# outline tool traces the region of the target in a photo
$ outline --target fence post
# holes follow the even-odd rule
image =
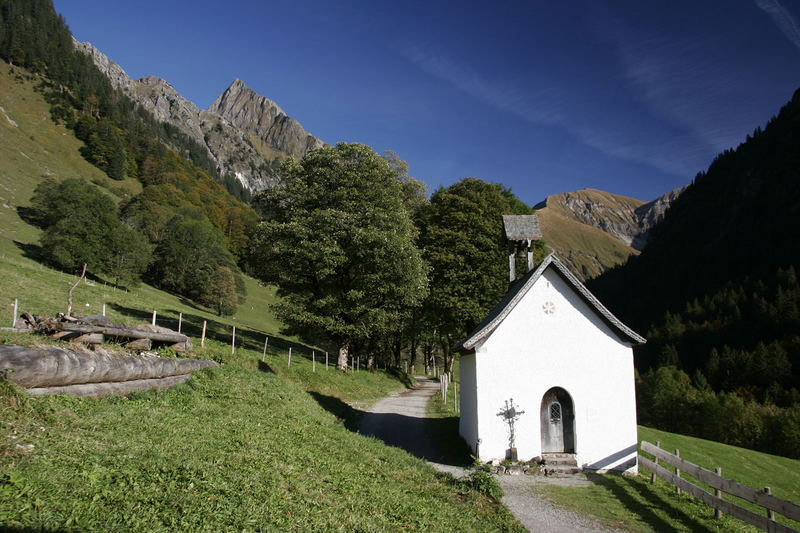
[[[206,334],[206,330],[207,322],[205,319],[203,322],[201,337],[201,347],[204,347],[204,342]]]
[[[182,312],[179,313],[178,326],[178,333],[181,333],[182,323]]]
[[[106,303],[103,303],[102,312],[102,316],[106,316]]]
[[[12,324],[12,328],[15,328],[16,326],[18,310],[18,299],[14,299],[13,313]]]
[[[651,473],[651,483],[655,483],[656,478],[656,474],[655,471]],[[654,463],[657,467],[658,463],[658,457],[654,457]],[[656,441],[656,447],[660,448],[660,441]]]
[[[676,477],[680,479],[681,475],[681,473],[680,469],[676,467]],[[675,453],[676,457],[680,457],[680,454],[679,449],[675,448]],[[679,495],[681,494],[681,490],[676,484],[676,494]]]
[[[236,326],[233,326],[232,333],[232,355],[235,354],[235,340],[236,330]]]
[[[767,509],[767,516],[769,520],[774,522],[775,520],[775,515],[773,510],[768,508]],[[765,486],[763,490],[764,494],[771,495],[771,487],[767,486]]]
[[[153,310],[152,319],[152,325],[155,326],[156,324],[156,318],[157,314],[156,310]]]
[[[268,336],[265,336],[265,340],[263,352],[262,357],[262,362],[266,361],[265,360],[266,353],[268,342]]]
[[[315,351],[312,350],[312,372],[315,372],[316,363],[315,358]]]
[[[292,367],[291,366],[291,365],[292,347],[289,347],[288,356],[288,368]]]
[[[326,350],[325,355],[325,367],[327,371],[328,369],[328,353]]]
[[[717,519],[721,519],[723,514],[721,510],[719,509],[715,509],[715,518]],[[719,489],[715,489],[715,496],[720,499],[722,499],[722,491]],[[718,466],[715,470],[716,474],[721,477],[722,475],[722,468]]]

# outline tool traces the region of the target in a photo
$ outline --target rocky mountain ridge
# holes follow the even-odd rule
[[[546,200],[537,205],[535,209],[549,208],[562,215],[610,234],[628,246],[641,251],[646,243],[650,229],[663,218],[666,211],[671,204],[683,191],[684,187],[669,192],[650,202],[645,202],[640,200],[590,188],[548,196]]]
[[[608,269],[623,263],[632,255],[638,255],[646,243],[651,228],[662,219],[667,209],[686,187],[669,192],[650,202],[643,201],[594,189],[589,189],[552,195],[539,204],[535,206],[546,242],[570,267],[576,275],[585,280],[598,276]]]
[[[220,174],[233,174],[251,193],[263,190],[276,182],[279,162],[288,156],[302,158],[310,149],[322,146],[323,142],[306,131],[299,122],[289,116],[274,102],[250,89],[239,79],[234,81],[207,110],[202,110],[181,95],[166,80],[153,76],[134,80],[116,63],[88,42],[82,43],[72,38],[75,48],[89,55],[100,70],[106,74],[114,87],[122,90],[134,101],[152,113],[157,119],[173,125],[205,147],[216,164]]]

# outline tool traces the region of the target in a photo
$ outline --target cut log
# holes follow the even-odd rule
[[[198,369],[218,365],[213,361],[190,359],[163,358],[152,355],[133,356],[127,355],[121,356],[111,355],[101,350],[93,351],[70,350],[49,346],[37,348],[18,346],[0,345],[0,373],[5,369],[11,369],[10,380],[24,387],[47,387],[91,383],[114,382],[156,378],[186,374]]]
[[[152,346],[152,341],[149,339],[137,339],[130,342],[125,345],[129,350],[146,351],[151,350]]]
[[[104,338],[103,334],[99,333],[86,333],[78,336],[74,338],[70,338],[69,341],[74,343],[89,344],[101,344],[104,342]]]
[[[112,337],[132,339],[149,339],[153,341],[163,342],[171,344],[190,341],[186,335],[175,333],[168,333],[144,331],[132,328],[124,328],[109,326],[99,326],[76,323],[59,323],[57,327],[62,330],[84,333],[101,333],[107,336]]]
[[[61,394],[69,394],[73,396],[102,396],[108,394],[127,394],[135,391],[153,389],[164,389],[184,382],[190,377],[190,374],[160,378],[127,381],[123,382],[97,383],[49,387],[28,388],[26,392],[34,396],[39,396]]]

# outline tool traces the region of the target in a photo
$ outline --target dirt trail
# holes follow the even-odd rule
[[[418,457],[425,459],[436,469],[460,477],[466,475],[467,470],[460,466],[449,464],[445,457],[441,456],[425,431],[427,402],[439,389],[439,382],[418,376],[415,388],[392,395],[377,402],[361,419],[359,425],[360,433],[378,438],[389,445],[399,447]],[[555,508],[532,491],[535,486],[550,483],[566,484],[572,486],[588,485],[588,481],[580,477],[560,478],[546,478],[522,475],[517,476],[495,475],[505,493],[502,502],[530,532],[586,532],[605,531],[602,525],[575,513]]]

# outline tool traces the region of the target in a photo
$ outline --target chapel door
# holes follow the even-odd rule
[[[564,389],[558,388],[552,388],[544,395],[541,405],[541,437],[542,453],[574,453],[574,418],[571,399]]]

